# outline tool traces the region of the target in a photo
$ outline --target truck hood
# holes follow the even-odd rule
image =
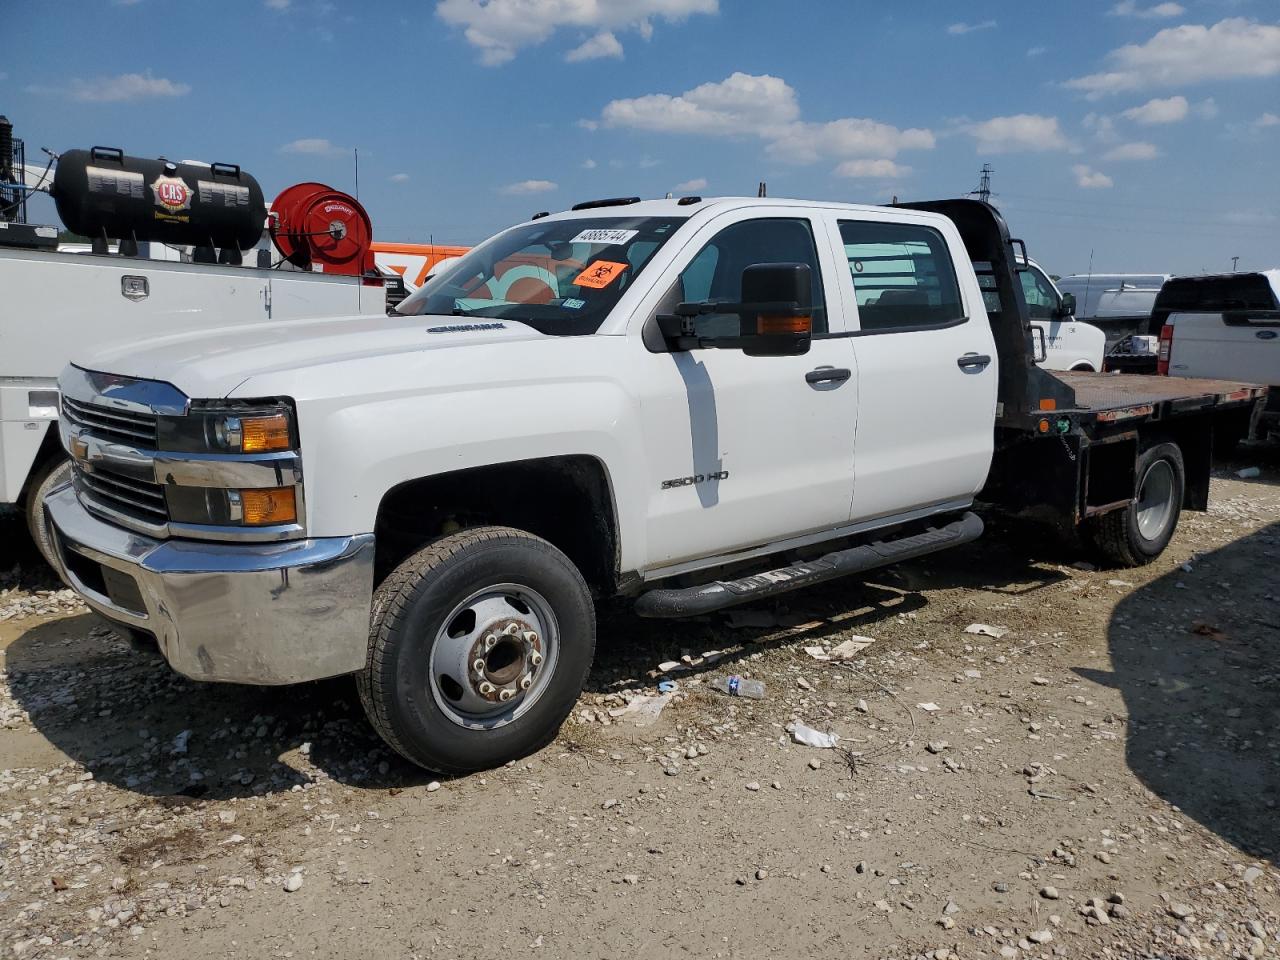
[[[237,387],[253,378],[363,359],[455,349],[476,345],[551,338],[519,322],[474,318],[418,316],[365,316],[295,320],[161,336],[125,344],[116,344],[88,356],[73,356],[76,366],[137,378],[166,381],[193,398],[219,398],[231,395]]]

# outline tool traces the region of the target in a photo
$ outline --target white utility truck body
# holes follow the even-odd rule
[[[1165,548],[1182,505],[1204,510],[1208,484],[1207,417],[1253,405],[1264,391],[1244,385],[1045,373],[1032,362],[1030,323],[1008,231],[996,210],[972,200],[884,208],[771,199],[596,200],[504,231],[439,272],[390,316],[317,319],[185,332],[78,354],[62,376],[62,441],[75,460],[74,482],[45,498],[62,575],[97,611],[132,630],[152,635],[173,667],[197,679],[279,684],[355,672],[369,717],[389,743],[417,764],[453,772],[481,768],[530,752],[551,738],[576,699],[595,645],[594,595],[632,597],[645,617],[697,614],[971,541],[983,530],[971,508],[979,494],[1015,512],[1042,511],[1095,532],[1098,549],[1120,563],[1145,563]],[[1184,439],[1178,405],[1194,395]]]
[[[258,324],[324,316],[362,314],[385,315],[385,293],[381,286],[364,286],[358,277],[221,265],[188,263],[66,251],[30,250],[0,247],[0,406],[0,504],[21,503],[33,477],[43,465],[42,454],[61,451],[53,424],[57,416],[56,378],[72,357],[93,354],[109,344],[120,344],[126,351],[139,342],[204,331],[236,329]]]

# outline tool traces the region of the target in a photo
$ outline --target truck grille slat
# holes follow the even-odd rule
[[[159,485],[124,478],[98,470],[88,474],[77,466],[72,469],[77,492],[86,506],[91,509],[96,504],[148,525],[162,526],[168,523],[169,517],[163,490]]]
[[[76,400],[63,395],[63,414],[71,422],[102,438],[137,445],[139,441],[149,448],[155,448],[157,433],[157,419],[155,415],[129,412]]]

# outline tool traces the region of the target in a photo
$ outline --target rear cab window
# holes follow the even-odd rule
[[[862,334],[893,334],[954,326],[967,321],[949,248],[945,239],[937,230],[922,225],[865,221],[839,220],[838,225],[853,285]]]

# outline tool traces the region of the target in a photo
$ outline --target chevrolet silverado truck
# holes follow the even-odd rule
[[[73,481],[44,499],[64,578],[105,618],[153,639],[174,669],[197,680],[279,685],[353,673],[372,726],[406,759],[454,774],[499,765],[549,743],[576,701],[594,655],[596,600],[624,597],[645,617],[697,615],[966,543],[982,534],[976,501],[1079,529],[1113,563],[1144,564],[1164,551],[1183,508],[1206,509],[1214,418],[1256,406],[1266,388],[1234,383],[1047,372],[1037,366],[1016,248],[999,213],[974,199],[879,208],[781,199],[598,200],[511,227],[445,267],[387,318],[318,319],[175,335],[96,353],[62,373],[60,436],[74,463]]]

